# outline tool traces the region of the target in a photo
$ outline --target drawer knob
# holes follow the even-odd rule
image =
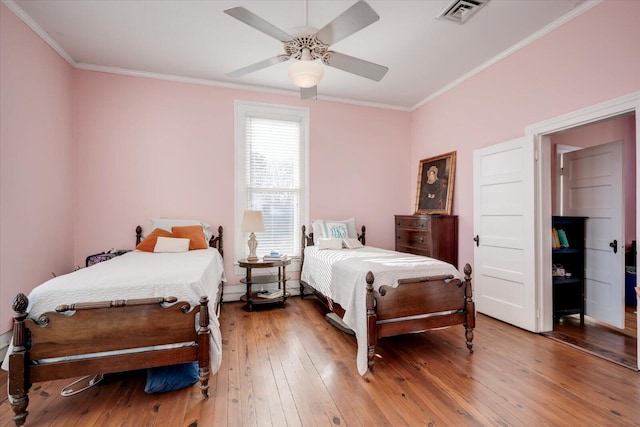
[[[419,238],[419,243],[422,243],[420,244],[424,243],[424,238],[422,237]]]

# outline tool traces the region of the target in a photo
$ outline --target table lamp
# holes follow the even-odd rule
[[[250,237],[248,241],[249,253],[246,261],[257,261],[258,259],[256,252],[258,242],[255,236],[255,232],[264,232],[265,229],[262,212],[259,210],[245,210],[244,213],[241,228],[241,232],[250,232]]]

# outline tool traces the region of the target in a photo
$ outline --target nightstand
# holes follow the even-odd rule
[[[261,260],[255,261],[248,261],[244,259],[238,261],[240,267],[246,269],[246,277],[239,282],[246,284],[246,294],[241,297],[241,301],[245,301],[247,310],[252,311],[253,305],[272,304],[276,303],[283,307],[286,305],[286,300],[290,295],[286,290],[286,283],[288,279],[286,275],[286,266],[290,265],[292,259],[286,258],[287,259],[276,261],[265,261]],[[277,283],[277,288],[283,292],[279,295],[271,297],[268,293],[255,289],[254,285],[263,285]],[[266,268],[277,268],[277,274],[259,275],[253,276],[252,269],[264,269]]]

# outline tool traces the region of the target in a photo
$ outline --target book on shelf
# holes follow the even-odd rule
[[[258,292],[256,295],[261,298],[270,299],[279,298],[283,296],[283,290],[281,289],[273,289],[271,290]]]
[[[556,228],[552,228],[552,248],[555,249],[559,249],[560,247],[559,237]]]
[[[569,246],[569,244],[565,231],[561,229],[558,229],[557,231],[560,247],[564,248],[568,248]]]

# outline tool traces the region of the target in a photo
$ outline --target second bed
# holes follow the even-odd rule
[[[431,258],[366,246],[350,249],[323,249],[314,244],[313,233],[307,235],[304,225],[302,231],[302,252],[301,295],[304,295],[304,287],[310,287],[326,304],[328,308],[342,318],[343,323],[354,332],[357,340],[357,369],[362,376],[374,366],[375,349],[378,338],[423,331],[454,325],[463,325],[465,329],[465,344],[472,353],[473,330],[475,326],[475,309],[472,297],[471,278],[471,267],[467,264],[462,275],[453,265]],[[359,239],[364,240],[364,226]]]

